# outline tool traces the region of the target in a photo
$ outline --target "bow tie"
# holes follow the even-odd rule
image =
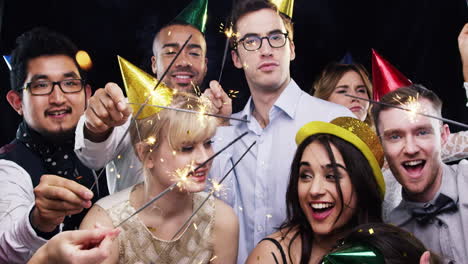
[[[427,224],[428,221],[436,216],[441,213],[450,211],[454,211],[458,210],[457,203],[450,198],[443,194],[440,194],[436,200],[434,204],[428,204],[422,208],[412,208],[412,216],[416,218],[417,221],[421,224]]]

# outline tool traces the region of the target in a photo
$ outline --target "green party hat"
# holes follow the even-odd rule
[[[189,24],[197,28],[203,33],[205,32],[207,16],[208,0],[194,0],[173,20],[184,22]]]
[[[367,246],[365,245],[359,244],[345,249],[338,250],[334,252],[328,254],[322,259],[322,264],[382,264],[386,262],[383,257],[379,251],[372,247]]]

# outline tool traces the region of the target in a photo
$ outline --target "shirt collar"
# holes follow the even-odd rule
[[[296,111],[300,100],[300,98],[303,92],[297,84],[292,78],[290,82],[285,89],[278,98],[274,104],[272,108],[278,108],[287,114],[291,119],[295,118]],[[250,97],[241,113],[241,118],[247,118],[247,121],[251,119],[254,106],[253,102],[252,97]]]
[[[274,105],[275,106],[284,111],[291,119],[295,119],[295,115],[300,99],[301,95],[303,92],[297,84],[292,78],[290,82],[288,85],[276,101]]]
[[[410,211],[414,208],[422,208],[428,203],[434,204],[439,195],[443,194],[452,199],[454,202],[458,202],[458,193],[456,184],[456,172],[449,166],[442,164],[442,180],[440,188],[432,200],[428,202],[413,202],[406,200],[404,190],[402,192],[403,199],[400,204],[393,212],[399,216],[394,218],[399,220],[395,221],[394,220],[394,224],[400,225],[408,220],[412,217]]]

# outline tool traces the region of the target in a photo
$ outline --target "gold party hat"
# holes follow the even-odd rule
[[[292,19],[294,3],[294,0],[271,0],[271,2],[277,6],[278,10],[279,11],[287,16]]]
[[[135,115],[150,96],[147,104],[151,105],[170,106],[174,92],[174,90],[168,87],[163,83],[160,84],[156,90],[154,90],[158,80],[137,67],[122,57],[118,56],[119,64],[128,100]],[[141,112],[135,119],[143,119],[159,112],[161,108],[150,106],[145,106]]]
[[[384,161],[384,152],[377,135],[366,123],[355,118],[349,117],[337,117],[329,123],[320,121],[314,121],[306,124],[296,133],[296,141],[297,145],[301,144],[305,139],[312,135],[319,134],[328,134],[336,136],[350,143],[360,150],[368,161],[378,185],[382,200],[385,195],[385,182],[381,171]]]

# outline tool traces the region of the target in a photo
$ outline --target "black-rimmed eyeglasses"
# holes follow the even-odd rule
[[[81,79],[68,79],[64,80],[55,82],[51,81],[34,81],[30,82],[25,85],[24,89],[29,90],[32,95],[49,95],[53,92],[55,85],[58,85],[60,89],[63,93],[77,93],[81,91],[84,87],[85,81]]]
[[[271,47],[274,48],[279,48],[283,47],[286,43],[286,41],[288,38],[288,32],[284,33],[283,32],[279,32],[277,33],[273,33],[263,37],[252,35],[247,36],[239,40],[237,43],[242,43],[243,46],[246,50],[250,51],[254,51],[260,49],[262,45],[263,41],[263,39],[266,39]]]

